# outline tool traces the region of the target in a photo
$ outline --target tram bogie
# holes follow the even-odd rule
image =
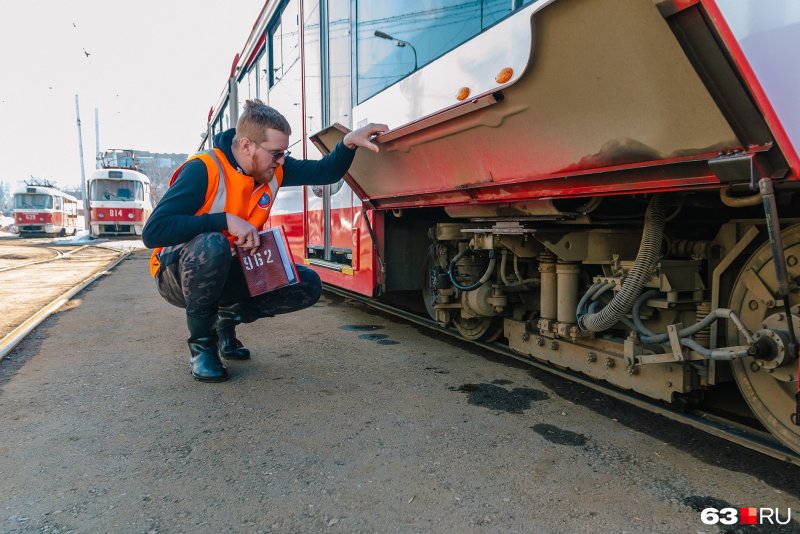
[[[13,216],[18,233],[22,236],[51,235],[65,236],[76,234],[78,225],[78,200],[74,197],[51,187],[35,185],[31,185],[15,193]]]
[[[670,403],[680,394],[700,391],[731,379],[730,362],[742,360],[753,351],[745,339],[749,334],[744,324],[773,324],[760,330],[769,345],[763,357],[754,357],[757,364],[789,382],[796,382],[797,360],[786,356],[787,328],[781,321],[773,286],[744,282],[749,291],[760,291],[760,297],[730,310],[724,304],[736,287],[746,287],[734,282],[735,264],[743,262],[748,250],[735,235],[743,233],[759,236],[753,243],[766,241],[763,219],[709,223],[704,232],[708,238],[681,239],[681,228],[666,234],[643,279],[633,306],[597,333],[580,324],[580,318],[604,308],[623,290],[636,264],[643,233],[626,228],[613,229],[579,228],[556,223],[548,225],[502,221],[485,224],[444,222],[433,227],[424,291],[431,317],[442,324],[452,325],[471,339],[497,338],[498,316],[502,322],[502,333],[513,350]],[[726,329],[708,325],[679,336],[680,332],[710,316],[725,318]],[[773,313],[759,314],[758,321],[748,320],[749,308],[773,308]],[[800,232],[794,225],[784,233],[791,238]],[[615,223],[629,225],[630,220]]]
[[[795,419],[799,363],[790,324],[800,333],[800,173],[797,84],[774,65],[789,65],[800,22],[787,0],[767,8],[756,2],[616,0],[545,0],[496,5],[504,14],[483,25],[483,11],[472,30],[458,37],[449,33],[447,16],[466,17],[466,7],[435,10],[407,1],[360,5],[350,14],[350,0],[328,0],[321,19],[317,2],[302,2],[299,17],[280,17],[299,3],[269,1],[253,30],[208,120],[209,135],[233,126],[244,98],[260,97],[287,115],[295,133],[290,142],[310,158],[332,149],[349,128],[372,122],[388,122],[393,130],[379,137],[380,154],[359,150],[344,183],[279,194],[270,224],[289,224],[293,253],[318,272],[324,283],[386,300],[416,292],[422,312],[470,340],[501,341],[517,352],[668,403],[701,401],[706,393],[735,382],[756,418],[782,442],[800,454],[800,422]],[[305,37],[300,60],[281,65],[275,39]],[[412,42],[443,48],[404,59]],[[403,45],[384,51],[372,35]],[[786,266],[776,269],[776,246],[784,253]],[[391,35],[380,29],[380,22],[393,22]],[[286,94],[302,94],[300,101],[287,103]]]

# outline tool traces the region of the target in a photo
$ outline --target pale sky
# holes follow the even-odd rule
[[[230,2],[203,0],[141,0],[134,2],[87,0],[32,0],[25,2],[0,0],[3,15],[0,19],[0,97],[0,181],[13,182],[34,176],[57,181],[63,187],[81,183],[75,103],[75,94],[79,95],[86,174],[95,168],[95,108],[99,108],[101,148],[129,148],[159,152],[192,153],[199,146],[209,108],[214,105],[223,88],[236,53],[240,52],[265,0],[234,0]]]

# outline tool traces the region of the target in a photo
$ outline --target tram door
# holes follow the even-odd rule
[[[308,138],[329,124],[338,123],[351,128],[351,91],[350,82],[351,58],[350,31],[350,0],[313,0],[304,2],[303,15],[305,50],[305,100],[306,150],[307,158],[314,159],[323,157]],[[361,204],[348,185],[341,180],[331,185],[306,187],[306,256],[311,263],[342,271],[356,268],[357,255],[354,250],[357,237],[354,233],[355,204]]]

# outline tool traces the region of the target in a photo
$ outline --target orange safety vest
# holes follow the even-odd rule
[[[238,216],[260,229],[267,221],[276,196],[283,180],[283,166],[276,168],[273,178],[266,184],[257,184],[254,179],[239,172],[230,164],[222,151],[219,148],[194,154],[174,172],[170,182],[170,186],[174,183],[184,166],[193,159],[199,159],[207,166],[208,184],[204,202],[195,215],[224,212]],[[176,250],[184,245],[180,244],[172,247],[161,247],[154,250],[150,260],[150,273],[155,278],[160,265],[159,255],[163,252]],[[227,236],[232,248],[235,238],[226,231],[221,232]]]

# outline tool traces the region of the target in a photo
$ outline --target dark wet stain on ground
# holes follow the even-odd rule
[[[440,368],[434,367],[426,367],[423,369],[427,370],[432,371],[437,374],[449,374],[449,371]]]
[[[468,393],[468,402],[473,405],[486,407],[490,409],[520,414],[525,410],[531,407],[531,403],[548,399],[549,395],[545,392],[529,388],[516,388],[510,390],[491,384],[465,384],[457,388],[450,388],[451,390]]]
[[[361,339],[371,341],[375,341],[382,340],[388,338],[388,335],[384,334],[363,334],[358,336],[360,340]]]
[[[710,507],[718,509],[729,507],[735,507],[726,501],[708,496],[702,496],[692,495],[683,499],[683,504],[698,512]]]
[[[499,379],[492,381],[492,384],[501,385],[508,385],[513,383],[512,381],[504,379]]]
[[[553,425],[545,424],[537,424],[531,427],[534,431],[548,441],[555,444],[573,446],[584,446],[588,440],[585,435],[562,429]]]
[[[393,345],[400,344],[400,342],[389,339],[389,336],[385,334],[379,334],[369,333],[358,335],[359,339],[375,342],[380,345]],[[360,331],[367,330],[372,330],[384,328],[383,326],[371,325],[348,325],[339,328],[350,330]]]
[[[383,329],[385,327],[381,325],[344,325],[339,328],[343,330],[356,331],[367,331]]]

